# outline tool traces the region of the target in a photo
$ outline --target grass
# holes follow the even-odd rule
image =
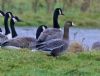
[[[17,50],[11,49],[13,50],[9,49],[0,49],[0,76],[100,76],[100,52],[91,52],[75,53],[77,54],[73,53],[65,53],[65,54],[58,57],[57,59],[49,56],[47,56],[47,54],[43,52],[32,52],[26,49]]]

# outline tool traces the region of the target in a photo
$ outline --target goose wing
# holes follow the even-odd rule
[[[49,41],[47,41],[36,45],[38,46],[36,46],[37,48],[38,49],[46,51],[52,51],[56,49],[63,50],[67,48],[68,46],[68,42],[64,40],[58,39],[53,39]]]
[[[7,36],[0,33],[0,45],[6,40],[8,40]]]
[[[6,41],[2,44],[2,47],[8,46],[12,46],[22,48],[29,48],[34,45],[30,45],[34,43],[35,46],[36,42],[36,39],[35,38],[27,37],[22,37],[20,38],[16,38]]]
[[[60,29],[54,28],[50,28],[48,29],[47,29],[41,33],[41,34],[38,39],[38,42],[41,42],[48,41],[48,40],[60,38],[60,40],[63,36],[62,31]]]

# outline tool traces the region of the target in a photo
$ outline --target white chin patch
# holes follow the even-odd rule
[[[60,9],[59,12],[60,16],[62,14]]]
[[[43,28],[42,26],[43,32],[46,28],[43,26]]]
[[[18,21],[14,18],[12,18],[14,22],[16,22]]]
[[[10,13],[8,13],[10,18],[11,17],[12,17]]]
[[[72,26],[77,26],[73,23],[72,21]]]
[[[4,16],[1,14],[0,12],[0,16]]]

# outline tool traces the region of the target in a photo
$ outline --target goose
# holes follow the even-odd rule
[[[41,25],[37,28],[36,35],[36,39],[38,39],[41,33],[37,33],[39,32],[42,32],[47,29],[47,26],[45,25]]]
[[[8,23],[8,18],[12,16],[12,13],[11,12],[7,12],[4,16],[4,23],[5,33],[6,34],[0,33],[0,44],[6,40],[11,39],[10,28],[9,30]]]
[[[63,37],[62,30],[61,32],[60,27],[58,23],[58,17],[59,15],[63,15],[62,9],[60,8],[56,8],[54,12],[53,19],[53,28],[49,28],[42,32],[38,39],[38,42],[48,41],[49,40],[58,38],[62,38]]]
[[[13,16],[10,20],[10,26],[12,34],[12,37],[10,39],[13,38],[17,36],[17,34],[15,30],[14,25],[15,21],[18,21],[19,23],[20,19],[19,18],[15,16],[16,17]],[[1,34],[0,35],[0,45],[7,40],[9,40],[9,38],[5,35]],[[8,29],[9,33],[8,32],[6,33],[10,34],[10,31],[8,27]],[[6,26],[6,28],[7,28],[7,27]]]
[[[11,35],[10,30],[8,26],[8,21],[9,17],[13,17],[13,16],[11,12],[7,12],[5,15],[4,22],[5,34],[9,40],[10,38],[11,40]]]
[[[69,44],[69,27],[74,26],[73,22],[71,21],[66,21],[64,27],[64,31],[63,38],[61,39],[54,39],[47,41],[41,43],[36,45],[36,48],[39,50],[47,51],[51,51],[51,54],[50,52],[51,56],[57,57],[55,56],[58,56],[64,51],[68,48]]]
[[[33,50],[33,46],[35,48],[37,43],[37,39],[36,39],[33,37],[15,37],[15,38],[5,41],[1,46],[1,47],[10,48],[20,49],[21,48],[27,48],[32,50],[33,52],[32,48]],[[40,25],[42,26],[39,26],[36,33],[36,37],[40,37],[39,36],[43,30],[40,29],[43,29],[47,26],[43,25]]]

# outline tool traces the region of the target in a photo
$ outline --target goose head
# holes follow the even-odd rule
[[[11,18],[12,16],[13,18],[13,16],[12,12],[7,12],[6,15]]]
[[[71,21],[66,21],[64,25],[64,28],[69,27],[77,26]]]
[[[60,15],[64,15],[62,9],[60,8],[56,8],[54,12],[55,14]]]
[[[14,16],[11,18],[14,23],[17,22],[22,22],[21,18],[20,20],[19,18],[20,17]]]
[[[47,30],[47,26],[43,25],[42,25],[38,27],[36,33],[36,39],[38,39],[42,31],[43,32],[46,28]]]
[[[9,18],[13,17],[13,16],[12,12],[6,12],[5,14],[5,18]]]
[[[4,12],[0,10],[0,16],[5,16],[5,13]]]

